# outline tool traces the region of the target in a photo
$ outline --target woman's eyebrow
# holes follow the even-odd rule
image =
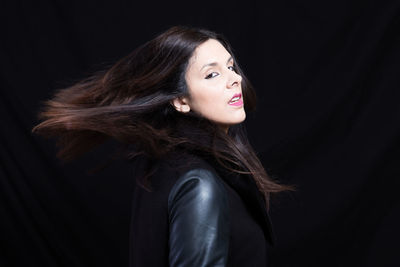
[[[199,70],[201,70],[206,67],[209,66],[215,66],[219,64],[216,62],[210,62],[212,63],[208,63],[202,66],[203,67]],[[231,55],[226,62],[227,65],[231,60],[233,60],[233,58]]]

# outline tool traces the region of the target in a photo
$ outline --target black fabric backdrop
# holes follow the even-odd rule
[[[351,1],[347,0],[325,1],[301,1],[291,0],[259,2],[185,2],[179,3],[146,1],[139,3],[128,1],[9,1],[1,2],[0,83],[1,88],[0,175],[0,266],[128,266],[128,231],[134,175],[132,165],[117,159],[95,175],[90,173],[91,168],[107,160],[116,145],[110,142],[74,162],[64,164],[56,159],[54,142],[31,134],[30,130],[38,121],[36,115],[42,102],[50,97],[56,88],[65,87],[127,54],[136,47],[171,26],[179,24],[205,27],[224,34],[232,44],[240,63],[257,90],[259,105],[256,112],[248,115],[246,122],[250,140],[270,174],[283,182],[297,185],[297,192],[281,194],[274,199],[271,212],[278,244],[271,252],[272,266],[399,266],[400,206],[398,194],[400,173],[399,151],[400,133],[400,74],[400,1]]]

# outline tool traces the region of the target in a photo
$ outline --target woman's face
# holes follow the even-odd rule
[[[227,131],[230,125],[237,124],[245,120],[246,116],[242,98],[242,90],[241,85],[242,77],[235,72],[233,65],[233,60],[229,52],[225,49],[221,43],[214,39],[210,39],[198,46],[190,60],[188,66],[186,73],[186,81],[189,91],[189,98],[175,99],[174,104],[177,109],[183,112],[187,112],[191,109],[206,118],[219,124]]]

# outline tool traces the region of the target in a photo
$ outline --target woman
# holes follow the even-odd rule
[[[110,68],[68,88],[59,91],[41,114],[44,121],[33,129],[39,133],[59,137],[62,147],[58,155],[63,158],[72,158],[103,142],[109,137],[131,145],[130,159],[135,159],[137,185],[133,195],[132,217],[130,243],[130,266],[267,266],[267,242],[273,243],[272,229],[267,212],[270,194],[290,189],[290,187],[278,184],[269,178],[248,141],[242,123],[246,117],[246,112],[255,109],[255,93],[239,66],[228,43],[221,35],[202,29],[182,27],[173,27],[135,50]]]

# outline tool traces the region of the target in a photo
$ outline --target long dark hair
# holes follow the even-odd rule
[[[176,26],[171,28],[139,47],[105,71],[99,72],[72,86],[58,91],[52,99],[47,101],[44,109],[40,114],[41,122],[32,130],[46,136],[56,136],[61,147],[57,155],[64,159],[71,159],[106,141],[110,137],[127,144],[134,144],[135,152],[131,156],[143,155],[154,161],[177,148],[212,156],[223,167],[233,172],[250,175],[255,181],[259,189],[264,195],[268,206],[270,194],[290,189],[289,186],[281,185],[271,179],[267,174],[247,139],[243,124],[232,125],[227,133],[211,121],[202,117],[193,111],[183,114],[173,107],[171,101],[176,98],[190,95],[185,80],[185,74],[189,60],[197,46],[210,39],[218,40],[234,58],[231,47],[222,35],[203,29]],[[242,76],[242,93],[246,112],[255,110],[256,96],[251,85],[235,60],[235,71]],[[150,176],[154,169],[150,169],[145,176],[145,180]]]

